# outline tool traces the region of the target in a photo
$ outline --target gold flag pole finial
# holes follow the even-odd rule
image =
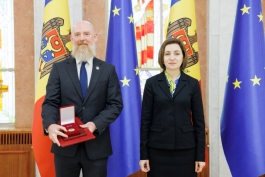
[[[2,102],[3,94],[4,92],[8,92],[8,86],[7,85],[3,85],[2,75],[2,71],[0,71],[0,111],[2,111],[2,104],[3,106]],[[0,69],[2,67],[2,63],[0,60]]]

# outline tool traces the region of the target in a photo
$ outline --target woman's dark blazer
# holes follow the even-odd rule
[[[142,107],[140,140],[140,159],[142,160],[149,159],[148,154],[148,147],[163,149],[187,149],[196,147],[196,161],[204,161],[205,135],[205,127],[203,109],[200,87],[198,81],[182,72],[173,97],[171,96],[164,72],[147,79],[144,91]]]

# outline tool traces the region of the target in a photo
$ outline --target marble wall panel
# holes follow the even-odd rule
[[[208,82],[207,73],[208,68],[207,65],[207,54],[208,50],[207,46],[208,46],[207,42],[208,34],[207,36],[208,31],[207,24],[207,19],[208,15],[207,8],[207,0],[195,0],[196,16],[197,26],[198,44],[199,50],[198,48],[199,54],[200,67],[201,77],[201,84],[203,103],[204,104],[205,120],[206,125],[208,128],[208,117],[206,113],[206,109],[207,101],[206,97],[207,87],[207,80]]]
[[[15,115],[16,119],[15,123],[15,127],[18,128],[22,127],[25,128],[31,127],[33,115],[34,97],[34,17],[33,0],[14,0],[14,29],[15,57],[15,104]]]
[[[95,30],[98,35],[98,40],[96,43],[96,56],[101,59],[104,60],[105,60],[106,48],[106,44],[108,32],[107,26],[108,24],[107,11],[108,13],[108,1],[106,0],[96,0],[98,1],[92,0],[83,0],[83,19],[88,21],[91,22],[94,26]]]

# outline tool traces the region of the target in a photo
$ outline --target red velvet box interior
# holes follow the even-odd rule
[[[65,124],[61,126],[64,126],[67,130],[67,132],[63,132],[69,136],[71,136],[75,135],[80,134],[80,130],[79,126],[75,123],[71,123],[69,124]]]

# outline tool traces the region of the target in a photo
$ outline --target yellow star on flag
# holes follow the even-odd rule
[[[130,23],[133,23],[133,18],[132,14],[128,17],[127,17],[130,21]]]
[[[247,7],[244,3],[244,7],[240,9],[242,11],[242,15],[246,14],[245,13],[249,14],[249,11],[248,10],[252,7]]]
[[[253,79],[249,79],[253,82],[253,86],[257,84],[260,85],[259,80],[260,82],[261,78],[257,78],[256,74],[255,77]]]
[[[227,82],[228,82],[229,76],[227,76],[226,81]]]
[[[125,75],[123,80],[119,80],[123,83],[122,87],[126,85],[129,86],[129,83],[130,79],[127,79]]]
[[[240,85],[242,81],[238,81],[236,77],[236,81],[234,83],[233,81],[234,87],[234,89],[239,88],[240,88]]]
[[[260,11],[260,15],[258,15],[259,19],[259,22],[263,21],[263,16],[261,12]]]
[[[135,70],[136,75],[139,75],[139,68],[137,67],[133,70]]]
[[[113,16],[118,15],[119,15],[119,12],[121,8],[117,8],[116,5],[113,11],[112,9],[113,14],[114,12]]]

